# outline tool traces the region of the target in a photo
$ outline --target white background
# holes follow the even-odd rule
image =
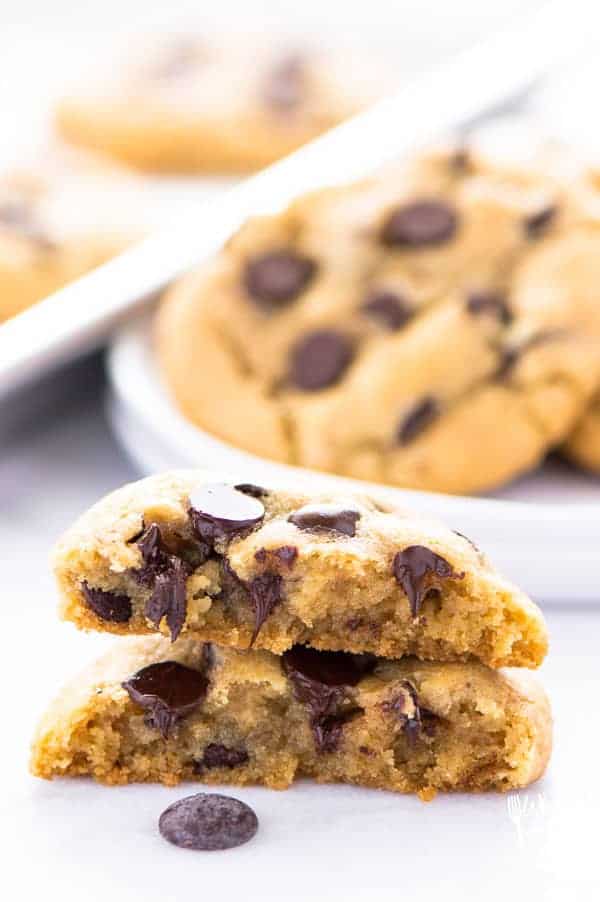
[[[82,635],[55,619],[55,595],[47,564],[49,545],[73,517],[102,493],[136,475],[110,437],[101,410],[101,380],[96,366],[73,371],[55,385],[31,392],[0,412],[0,601],[4,641],[0,658],[2,709],[0,757],[0,852],[3,897],[9,899],[122,900],[245,899],[433,899],[443,893],[446,899],[588,899],[597,898],[597,815],[600,803],[596,756],[600,741],[599,611],[555,608],[548,614],[553,648],[542,673],[556,712],[556,750],[548,776],[533,788],[512,797],[442,798],[429,805],[384,793],[303,785],[283,794],[256,789],[233,792],[253,804],[261,821],[260,833],[249,846],[227,853],[195,854],[168,847],[156,834],[157,817],[166,805],[190,790],[150,787],[99,789],[85,781],[46,784],[27,776],[27,746],[37,716],[60,683],[107,643],[104,637]],[[218,29],[234,22],[236,31],[259,30],[266,24],[313,31],[318,23],[335,36],[385,35],[412,66],[421,65],[534,3],[514,2],[306,2],[219,2],[217,11],[197,2],[44,2],[0,0],[0,27],[37,28],[44,38],[68,35],[74,42],[81,27],[110,33],[120,28],[196,20]],[[32,95],[47,78],[32,58],[23,62]],[[11,87],[5,76],[1,103],[10,103]]]

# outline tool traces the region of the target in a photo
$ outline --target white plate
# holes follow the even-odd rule
[[[581,474],[556,461],[493,496],[472,498],[401,490],[320,473],[261,459],[223,442],[186,421],[176,410],[161,382],[152,351],[149,322],[146,317],[129,326],[115,340],[107,357],[112,390],[108,411],[115,433],[143,474],[171,468],[195,466],[209,467],[249,479],[272,484],[294,481],[313,487],[324,484],[391,497],[395,502],[439,518],[480,544],[504,573],[528,591],[538,602],[600,603],[600,555],[597,550],[600,530],[600,480]]]

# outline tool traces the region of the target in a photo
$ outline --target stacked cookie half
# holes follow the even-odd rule
[[[530,784],[544,772],[551,748],[551,714],[546,696],[527,670],[540,666],[547,649],[547,633],[540,610],[521,592],[499,576],[469,539],[440,525],[364,497],[326,494],[315,496],[245,484],[213,483],[200,471],[180,471],[153,477],[123,488],[100,501],[71,528],[57,548],[56,561],[62,616],[80,627],[130,635],[64,690],[43,718],[33,744],[32,771],[42,777],[89,775],[105,783],[196,780],[206,783],[259,783],[282,789],[301,776],[416,793],[428,799],[439,790],[506,790]]]

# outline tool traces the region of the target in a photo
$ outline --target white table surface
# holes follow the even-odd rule
[[[224,853],[191,853],[166,845],[157,834],[157,816],[171,802],[197,788],[128,787],[108,790],[83,781],[45,783],[29,777],[26,767],[29,740],[38,714],[61,683],[114,639],[82,634],[56,620],[54,590],[46,561],[49,545],[75,515],[105,491],[136,476],[113,442],[101,414],[97,367],[88,367],[70,374],[71,401],[33,393],[38,411],[31,422],[8,428],[8,410],[0,409],[0,522],[2,625],[7,636],[0,658],[2,686],[2,742],[0,746],[0,856],[5,899],[117,900],[250,899],[372,899],[432,899],[442,890],[446,899],[503,899],[562,900],[598,898],[597,819],[600,803],[597,757],[600,740],[600,669],[598,665],[600,609],[548,609],[553,649],[541,673],[555,706],[556,748],[548,775],[534,787],[512,796],[443,797],[426,806],[415,799],[343,787],[314,787],[305,782],[284,794],[258,789],[226,790],[251,803],[262,823],[257,837],[247,846]],[[27,408],[14,403],[11,409],[27,421]]]

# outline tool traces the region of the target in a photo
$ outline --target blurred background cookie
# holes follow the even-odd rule
[[[297,200],[284,214],[252,220],[233,238],[214,262],[172,289],[164,303],[158,322],[159,357],[168,384],[183,413],[208,431],[255,454],[344,475],[422,489],[461,493],[497,486],[532,467],[567,434],[589,401],[600,372],[600,313],[595,296],[600,270],[600,228],[584,214],[579,181],[555,174],[548,165],[506,168],[462,150],[429,157],[367,183],[325,191]]]
[[[241,172],[257,169],[288,153],[354,113],[382,94],[390,82],[376,54],[338,53],[303,46],[285,48],[286,40],[269,43],[255,36],[220,47],[200,37],[188,36],[173,37],[140,51],[136,60],[116,68],[118,73],[97,77],[96,86],[64,98],[57,107],[56,119],[59,130],[69,141],[99,150],[144,170],[171,172]]]
[[[43,159],[33,160],[25,168],[9,170],[0,177],[0,320],[7,319],[109,259],[143,234],[145,194],[143,186],[132,176],[114,167],[108,167],[82,155],[47,149]]]

